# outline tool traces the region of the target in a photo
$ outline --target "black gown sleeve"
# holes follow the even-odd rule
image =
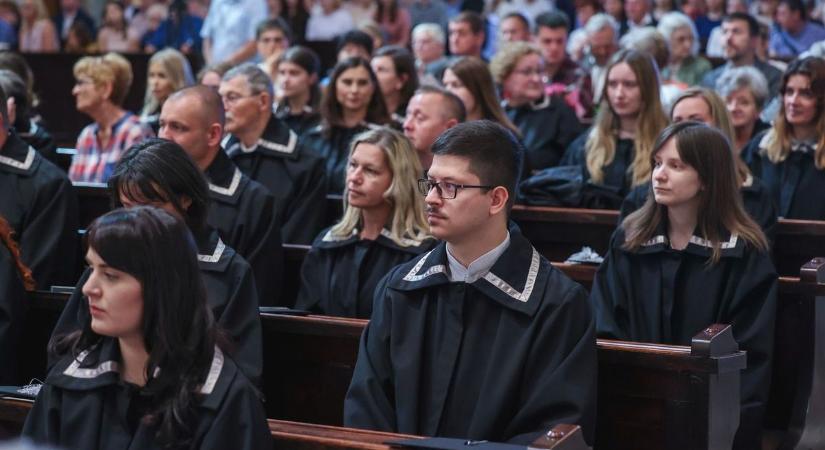
[[[331,274],[327,274],[325,270],[326,266],[324,263],[321,253],[317,247],[313,246],[304,259],[301,270],[301,285],[299,294],[295,306],[296,309],[306,310],[314,313],[323,314],[321,306],[325,288],[328,284]]]
[[[88,304],[82,293],[82,287],[91,275],[91,269],[87,268],[82,274],[63,310],[52,332],[50,339],[50,343],[59,338],[79,329],[84,322],[89,318]],[[49,351],[47,369],[49,369],[59,360]]]
[[[272,439],[261,402],[251,386],[244,379],[242,384],[236,379],[223,401],[208,431],[204,436],[199,447],[202,450],[272,450]]]
[[[26,299],[26,294],[17,267],[9,249],[0,241],[0,362],[0,385],[17,385],[17,352],[21,345],[20,338],[24,322]]]
[[[283,242],[291,244],[311,244],[318,232],[323,228],[326,214],[326,174],[323,159],[313,154],[311,158],[306,158],[310,165],[302,177],[295,182],[301,186],[296,189],[297,194],[291,201],[286,211],[284,211],[282,234]],[[304,152],[308,154],[312,152],[305,148]]]
[[[618,246],[625,241],[621,229],[617,229],[612,238],[608,251],[595,276],[590,293],[589,300],[594,312],[596,323],[596,333],[598,337],[607,339],[630,340],[630,333],[627,313],[628,309],[627,302],[629,301],[622,280],[627,279],[627,274],[622,274],[622,268],[628,266],[623,260],[624,256]]]
[[[260,305],[280,305],[283,279],[284,264],[280,220],[275,204],[274,197],[268,193],[253,200],[242,209],[245,217],[243,222],[248,225],[249,229],[244,235],[244,239],[235,248],[236,252],[243,255],[253,270],[258,291]]]
[[[559,164],[563,166],[568,165],[581,165],[585,164],[585,145],[589,131],[588,129],[573,141],[567,148]]]
[[[27,415],[22,431],[22,436],[30,439],[37,444],[45,444],[58,445],[60,442],[61,418],[61,411],[62,397],[60,391],[49,384],[43,384],[39,392],[32,408]]]
[[[262,331],[259,314],[257,292],[251,269],[246,261],[240,260],[233,263],[238,267],[229,274],[234,282],[231,286],[229,297],[222,311],[216,313],[216,321],[219,327],[226,331],[234,344],[234,350],[231,355],[239,368],[255,385],[259,385],[263,366]]]

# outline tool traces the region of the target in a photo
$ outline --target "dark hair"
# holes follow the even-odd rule
[[[310,48],[302,46],[293,46],[286,50],[279,59],[278,64],[282,62],[289,62],[298,65],[310,75],[320,75],[321,67],[320,59],[316,53]],[[310,97],[308,105],[315,109],[317,108],[321,95],[317,80],[310,88]]]
[[[120,160],[108,182],[109,195],[115,207],[121,207],[120,195],[137,203],[157,202],[161,203],[170,202],[178,213],[184,218],[190,229],[197,234],[205,228],[210,201],[209,191],[203,174],[180,146],[172,141],[156,138],[152,138],[132,146]],[[185,198],[192,202],[187,209],[183,205]]]
[[[485,31],[484,20],[481,15],[474,11],[463,11],[451,19],[449,23],[457,23],[461,22],[466,23],[470,26],[472,33],[476,35]]]
[[[405,108],[410,99],[414,94],[419,85],[418,74],[415,65],[415,59],[411,52],[402,46],[394,45],[390,45],[379,48],[372,58],[383,57],[389,57],[392,59],[396,75],[399,76],[406,75],[406,80],[401,90],[401,107]]]
[[[655,156],[670,139],[675,139],[676,148],[682,161],[696,170],[703,187],[699,193],[700,199],[697,221],[697,229],[701,236],[713,244],[713,252],[708,264],[716,263],[720,257],[724,231],[739,235],[750,245],[761,251],[766,251],[768,247],[767,240],[763,232],[745,210],[740,192],[734,157],[729,140],[720,130],[695,121],[684,121],[669,126],[662,131],[657,139],[650,157],[650,166],[654,166]],[[660,225],[667,217],[667,207],[656,202],[651,184],[646,202],[641,208],[624,219],[622,223],[626,236],[623,248],[633,251],[653,237]]]
[[[144,344],[149,355],[145,376],[148,382],[143,390],[151,399],[151,405],[142,420],[156,427],[158,443],[165,447],[188,447],[195,429],[198,391],[210,368],[218,337],[212,314],[207,305],[207,298],[197,259],[197,248],[191,233],[183,223],[159,208],[144,206],[127,209],[116,209],[96,219],[90,226],[86,236],[89,249],[94,250],[108,266],[131,275],[140,282],[143,295],[143,310],[142,329]],[[100,342],[103,337],[91,329],[91,318],[87,316],[80,330],[57,338],[52,349],[62,355],[70,351],[74,356]],[[101,362],[84,360],[84,366]]]
[[[6,69],[11,71],[18,75],[24,82],[27,90],[30,101],[30,106],[36,106],[38,103],[33,91],[34,81],[34,75],[32,70],[25,59],[20,54],[10,51],[0,51],[0,69]]]
[[[292,32],[290,27],[282,17],[276,17],[265,20],[257,25],[255,37],[257,41],[264,32],[272,30],[280,30],[289,42],[292,42]]]
[[[793,12],[798,12],[802,21],[807,20],[807,11],[805,6],[801,0],[779,0],[778,5],[784,4]]]
[[[2,215],[0,215],[0,244],[4,245],[8,250],[19,275],[25,291],[34,291],[36,287],[35,281],[32,275],[31,269],[21,260],[20,249],[18,244],[13,237],[14,231]]]
[[[724,17],[723,23],[730,22],[738,20],[743,21],[747,23],[750,37],[759,37],[759,22],[751,15],[746,13],[740,12],[734,12]]]
[[[340,52],[347,44],[351,44],[362,47],[366,50],[368,54],[372,55],[373,49],[373,38],[368,34],[359,30],[352,30],[339,37],[337,45],[337,52]]]
[[[515,19],[519,21],[523,25],[525,29],[529,32],[530,28],[530,24],[527,18],[522,14],[518,12],[510,12],[500,19],[500,23],[502,23],[508,19]]]
[[[391,4],[388,13],[389,22],[393,24],[397,22],[398,18],[398,0],[391,0]],[[385,11],[384,3],[379,0],[377,3],[377,7],[374,19],[378,23],[380,23],[384,17]]]
[[[122,28],[120,30],[116,30],[125,38],[127,34],[129,24],[126,18],[126,9],[125,5],[122,1],[118,0],[109,0],[105,2],[102,14],[101,26],[105,25],[105,21],[106,11],[109,5],[113,5],[120,9],[122,16],[119,26]]]
[[[502,186],[506,188],[509,194],[507,208],[508,214],[516,198],[516,189],[521,168],[524,152],[523,146],[512,132],[498,123],[487,120],[477,120],[459,124],[447,130],[438,137],[432,147],[432,155],[447,155],[468,158],[470,170],[479,178],[481,184],[495,186]]]
[[[570,21],[566,15],[566,14],[556,11],[546,12],[538,15],[535,19],[535,32],[537,33],[540,28],[543,27],[551,29],[555,29],[564,28],[568,33],[570,29]]]
[[[6,69],[0,69],[0,87],[7,97],[14,98],[16,111],[15,124],[5,124],[8,126],[13,126],[20,132],[27,132],[29,128],[30,112],[30,107],[27,88],[24,81],[18,75],[11,71]],[[7,109],[5,103],[1,108]]]
[[[377,78],[368,62],[361,57],[351,57],[337,63],[333,70],[329,83],[324,93],[320,109],[324,134],[328,136],[333,127],[344,126],[342,109],[337,99],[336,92],[337,79],[347,70],[362,67],[367,70],[370,79],[373,86],[373,94],[368,105],[365,120],[372,123],[380,125],[388,124],[391,120],[384,101]]]
[[[489,67],[484,61],[476,57],[464,56],[453,60],[447,67],[457,77],[473,96],[477,104],[481,109],[483,119],[496,121],[512,131],[515,135],[520,136],[520,131],[505,114],[502,108]]]
[[[215,72],[222,78],[225,73],[234,67],[233,63],[229,61],[204,66],[197,74],[196,78],[198,83],[202,82],[204,76],[209,72]]]
[[[442,111],[443,116],[447,119],[456,119],[459,123],[466,122],[466,109],[461,99],[453,93],[442,87],[430,84],[426,84],[419,87],[415,94],[415,95],[426,94],[432,94],[441,96],[444,107]]]

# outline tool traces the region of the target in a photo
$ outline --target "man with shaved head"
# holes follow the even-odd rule
[[[411,142],[418,155],[424,170],[428,170],[432,162],[433,157],[431,148],[436,139],[446,130],[466,120],[466,112],[463,102],[455,95],[440,86],[424,85],[417,90],[409,102],[403,127],[404,133]]]
[[[186,88],[171,95],[163,105],[159,120],[159,137],[178,143],[206,176],[212,201],[207,222],[218,229],[221,239],[245,258],[253,268],[261,305],[283,304],[280,297],[283,264],[280,221],[274,197],[270,194],[267,188],[244,175],[220,147],[224,124],[224,112],[221,96],[213,89],[202,85]]]

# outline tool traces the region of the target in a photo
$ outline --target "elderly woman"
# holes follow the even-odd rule
[[[716,89],[725,100],[727,109],[730,115],[734,130],[734,148],[737,153],[741,151],[755,135],[769,128],[769,124],[760,119],[760,115],[769,95],[767,80],[760,70],[750,66],[732,68],[727,71],[717,80]]]
[[[91,117],[94,122],[83,129],[77,139],[76,148],[77,152],[70,167],[69,176],[72,181],[95,182],[106,182],[113,171],[123,152],[133,145],[153,135],[152,130],[140,123],[139,118],[122,107],[132,82],[132,69],[130,63],[119,54],[110,53],[103,56],[81,58],[74,66],[73,71],[76,82],[72,92],[76,100],[76,108],[81,112]]]
[[[704,58],[698,55],[699,47],[698,33],[694,24],[688,16],[679,12],[671,12],[663,16],[658,25],[657,29],[665,38],[668,43],[670,54],[669,64],[661,70],[663,80],[678,81],[690,86],[699,84],[705,74],[712,68],[710,63]]]
[[[527,150],[524,169],[527,174],[549,167],[556,166],[561,159],[567,146],[576,138],[580,131],[580,125],[574,112],[567,105],[561,97],[545,95],[543,79],[544,61],[538,48],[525,42],[513,42],[504,47],[496,54],[491,63],[491,70],[494,79],[501,89],[505,114],[521,132],[523,142]]]
[[[446,40],[444,32],[440,25],[433,23],[423,23],[414,27],[412,33],[412,47],[419,76],[429,75],[437,80],[441,80],[439,70],[446,66],[447,60],[445,56],[445,52]]]

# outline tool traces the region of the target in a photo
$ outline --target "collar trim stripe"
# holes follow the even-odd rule
[[[404,281],[416,282],[433,275],[446,272],[446,266],[442,264],[430,267],[427,271],[421,274],[417,274],[422,267],[433,250],[431,250],[423,256],[413,268],[403,278]]]
[[[488,272],[483,278],[491,284],[514,299],[524,303],[528,301],[535,286],[540,264],[540,258],[539,254],[535,248],[533,248],[531,262],[525,286],[524,291],[520,292],[515,289],[506,282],[491,272]]]
[[[221,350],[216,345],[210,369],[205,382],[199,391],[201,394],[208,395],[212,393],[217,382],[224,364],[224,356]]]
[[[333,235],[331,230],[327,231],[327,232],[322,239],[323,242],[337,242],[344,241],[350,239],[357,234],[357,230],[353,228],[353,230],[349,236],[343,236]]]
[[[214,192],[222,195],[230,197],[234,195],[238,187],[242,177],[241,171],[236,167],[231,181],[229,186],[225,188],[211,183],[209,183],[209,189]]]
[[[288,143],[285,145],[274,142],[260,138],[257,143],[258,145],[263,147],[267,149],[287,154],[291,154],[294,152],[298,139],[297,135],[294,131],[290,130]],[[245,150],[242,145],[242,150]]]
[[[203,255],[199,254],[197,255],[198,261],[210,263],[215,263],[219,261],[226,247],[222,240],[219,238],[218,242],[212,255]]]
[[[29,146],[28,151],[26,158],[23,162],[18,161],[12,158],[0,155],[0,163],[22,170],[29,170],[33,163],[35,158],[35,150]]]
[[[112,372],[116,372],[119,370],[117,362],[112,360],[103,362],[96,367],[92,368],[80,368],[80,365],[88,355],[90,350],[87,349],[80,353],[64,371],[64,375],[77,378],[90,379],[95,378],[105,373]]]
[[[713,243],[710,241],[700,237],[693,235],[689,240],[690,243],[700,246],[709,248],[713,248]],[[644,246],[652,246],[667,243],[667,238],[663,235],[657,235],[641,245]],[[738,241],[738,235],[732,234],[727,242],[721,243],[720,248],[723,249],[730,249],[735,248]]]

